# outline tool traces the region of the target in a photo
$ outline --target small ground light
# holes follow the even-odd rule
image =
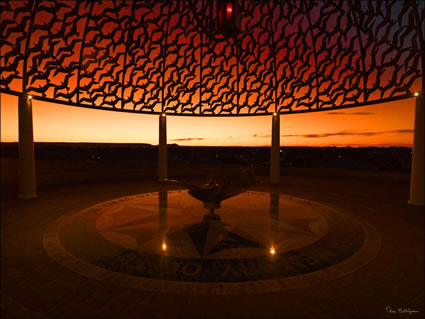
[[[165,251],[167,250],[167,246],[166,243],[163,243],[162,246],[162,250]]]
[[[271,255],[275,255],[276,251],[274,247],[271,247],[270,249],[270,253]]]
[[[277,116],[277,113],[275,112],[274,111],[273,116]]]
[[[32,96],[30,95],[29,94],[28,99],[32,99]]]
[[[164,113],[161,114],[163,118],[164,117],[167,115]]]
[[[414,96],[419,96],[419,94],[420,93],[416,92],[415,91]]]

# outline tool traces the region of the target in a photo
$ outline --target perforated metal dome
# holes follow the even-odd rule
[[[424,34],[425,14],[424,5],[418,1],[357,1],[353,0],[307,1],[241,1],[241,32],[231,37],[225,37],[216,30],[216,1],[198,0],[166,1],[82,1],[37,0],[33,1],[1,1],[1,92],[18,95],[31,94],[35,99],[91,108],[140,113],[210,116],[261,115],[276,112],[281,114],[325,110],[366,105],[410,97],[424,86]]]

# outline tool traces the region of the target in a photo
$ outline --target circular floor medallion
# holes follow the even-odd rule
[[[89,207],[71,216],[64,217],[50,226],[44,236],[44,246],[49,255],[64,266],[85,276],[110,283],[151,291],[196,294],[230,294],[267,292],[302,287],[332,279],[348,274],[369,262],[376,254],[380,246],[379,236],[370,225],[318,203],[278,194],[259,192],[246,192],[223,201],[220,208],[211,211],[203,207],[202,203],[190,196],[187,191],[169,191],[128,196]]]

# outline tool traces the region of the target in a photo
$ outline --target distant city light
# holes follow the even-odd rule
[[[162,250],[165,251],[167,250],[167,246],[166,243],[163,243],[162,246]]]
[[[271,255],[275,255],[276,252],[274,247],[271,247],[270,249],[270,253]]]
[[[415,91],[414,96],[419,96],[419,94],[420,93],[416,92]]]

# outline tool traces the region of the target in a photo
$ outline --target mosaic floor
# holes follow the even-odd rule
[[[222,202],[221,207],[212,211],[186,192],[178,190],[142,194],[120,198],[89,207],[75,214],[61,218],[51,225],[44,235],[44,247],[50,256],[65,267],[85,276],[109,283],[150,291],[197,294],[232,294],[269,292],[301,287],[343,276],[363,266],[373,259],[380,247],[379,235],[368,224],[315,202],[277,194],[261,192],[245,192]]]
[[[40,188],[38,199],[30,201],[17,200],[14,192],[1,188],[1,229],[2,233],[0,318],[4,319],[53,318],[141,318],[247,318],[423,318],[424,282],[424,209],[408,205],[409,182],[297,176],[283,177],[280,187],[267,184],[268,176],[259,177],[260,183],[246,193],[222,201],[212,217],[208,208],[175,185],[159,183],[153,180],[125,181],[63,185]],[[221,237],[219,246],[211,248],[213,227],[221,225],[232,239]],[[204,223],[209,230],[198,235],[188,226]],[[128,251],[128,259],[122,258],[112,266],[111,260]],[[177,239],[186,243],[188,248],[177,252]],[[279,237],[272,242],[268,234],[275,233],[277,224]],[[205,179],[188,179],[192,184],[201,185]],[[355,244],[343,245],[351,238],[357,238]],[[307,226],[288,218],[304,219]],[[178,266],[171,268],[171,262],[176,262]]]

